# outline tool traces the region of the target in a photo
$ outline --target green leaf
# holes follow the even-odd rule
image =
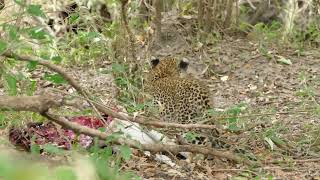
[[[229,130],[235,132],[242,130],[235,124],[230,124],[228,127]]]
[[[137,110],[143,110],[145,108],[145,104],[137,104],[136,107]]]
[[[101,132],[106,132],[106,128],[105,127],[101,127],[97,129]]]
[[[103,149],[103,153],[102,154],[103,158],[107,159],[112,156],[112,147],[108,146],[110,147],[107,147]]]
[[[5,119],[5,118],[4,114],[0,114],[0,123],[2,123]]]
[[[6,125],[5,120],[5,115],[0,113],[0,128],[5,127],[5,123]]]
[[[270,139],[277,145],[284,145],[285,143],[283,140],[276,136],[271,136]]]
[[[31,140],[31,145],[30,150],[32,154],[40,154],[40,151],[41,149],[39,145],[35,143],[35,136],[33,136]]]
[[[126,72],[124,71],[126,71],[126,67],[124,65],[115,63],[113,64],[112,65],[112,71],[116,73]]]
[[[269,175],[267,176],[268,180],[273,180],[274,179],[273,175]]]
[[[184,136],[187,141],[190,142],[195,141],[198,136],[198,135],[192,132],[187,132]]]
[[[51,144],[45,144],[44,147],[43,147],[46,152],[53,154],[63,154],[64,151],[61,149],[60,149],[57,147]]]
[[[61,75],[56,73],[57,74],[54,74],[50,75],[46,73],[44,77],[44,79],[54,83],[57,84],[66,84],[67,82]]]
[[[114,141],[115,140],[116,140],[122,136],[124,134],[121,132],[116,132],[114,133],[113,133],[106,138],[105,143],[107,144]]]
[[[19,37],[18,30],[16,26],[10,25],[11,26],[7,26],[9,31],[9,36],[11,40],[15,40],[19,39]]]
[[[264,139],[269,145],[271,150],[273,151],[274,149],[274,142],[272,141],[273,140],[268,137],[265,137]]]
[[[88,32],[87,35],[88,40],[89,39],[93,39],[101,36],[100,35],[100,34],[96,32]]]
[[[28,33],[30,37],[30,38],[35,39],[40,39],[38,40],[42,39],[45,39],[47,35],[49,38],[49,36],[43,29],[38,27],[39,28],[31,28],[28,32]]]
[[[228,123],[233,124],[237,123],[238,122],[238,118],[234,117],[230,118],[227,119]]]
[[[55,56],[50,59],[56,63],[60,63],[62,61],[62,57],[60,56]]]
[[[19,5],[24,5],[25,4],[25,0],[15,0],[13,1]]]
[[[41,58],[44,60],[49,60],[50,58],[50,54],[49,56],[48,52],[41,52],[40,57]]]
[[[17,81],[15,77],[14,76],[10,74],[6,74],[5,77],[7,84],[8,84],[9,92],[10,95],[16,95],[17,93]]]
[[[131,157],[132,152],[129,146],[125,145],[123,145],[119,147],[121,155],[125,160],[129,160]]]
[[[129,82],[127,81],[128,80],[122,77],[117,77],[115,80],[116,85],[120,87],[124,87],[128,85]]]
[[[27,65],[28,70],[31,71],[35,70],[37,65],[38,65],[38,62],[36,61],[29,61]]]
[[[7,48],[7,43],[3,41],[0,40],[0,54],[4,52],[5,52],[5,51]]]
[[[31,4],[32,5],[28,5],[27,8],[27,13],[33,16],[45,17],[45,15],[43,11],[41,9],[41,5],[37,5]]]
[[[74,24],[78,22],[79,18],[80,17],[78,13],[73,13],[72,15],[71,13],[69,20],[70,24]]]

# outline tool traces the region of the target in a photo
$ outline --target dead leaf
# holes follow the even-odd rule
[[[292,64],[291,60],[279,55],[276,55],[277,58],[278,56],[277,62],[278,62],[288,65],[292,65]]]
[[[228,76],[223,76],[219,79],[224,82],[228,80]]]

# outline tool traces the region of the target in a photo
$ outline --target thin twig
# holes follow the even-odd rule
[[[250,170],[242,169],[211,169],[211,171],[216,172],[225,172],[229,171],[236,172],[248,172],[255,175],[259,175],[255,172]]]
[[[313,162],[319,162],[320,160],[320,158],[316,158],[312,159],[295,159],[292,161],[299,163]]]
[[[284,160],[278,160],[267,162],[265,163],[270,164],[275,164],[286,163],[290,162],[297,163],[301,163],[316,162],[320,162],[320,158],[313,158],[311,159],[300,159]]]
[[[230,115],[226,116],[221,116],[213,117],[207,120],[203,121],[202,122],[202,123],[206,123],[212,121],[223,119],[236,118],[245,118],[256,117],[265,116],[276,115],[293,114],[307,114],[314,111],[316,109],[313,109],[309,110],[299,110],[283,112],[266,113],[255,114],[245,115],[240,115],[228,116]]]

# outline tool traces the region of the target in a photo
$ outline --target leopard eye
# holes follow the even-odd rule
[[[186,69],[188,67],[189,63],[187,62],[181,61],[179,64],[179,68],[182,69]]]
[[[159,64],[160,60],[158,59],[155,59],[151,60],[152,69],[153,68]]]

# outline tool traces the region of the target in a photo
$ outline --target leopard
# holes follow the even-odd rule
[[[183,60],[178,60],[173,57],[165,57],[161,59],[157,58],[151,60],[151,69],[145,77],[145,92],[151,95],[158,104],[160,113],[160,117],[169,122],[176,122],[184,124],[197,122],[200,118],[205,116],[207,110],[212,107],[212,103],[210,100],[210,94],[208,86],[203,82],[198,79],[191,76],[183,77],[181,74],[187,71],[189,63]]]
[[[159,108],[160,117],[167,122],[176,122],[182,124],[201,123],[201,120],[205,120],[211,116],[206,111],[213,108],[210,91],[208,85],[193,76],[182,76],[186,73],[189,63],[169,56],[161,59],[157,58],[150,60],[151,68],[144,76],[144,89],[146,93],[151,95],[154,99]],[[218,148],[224,146],[224,142],[220,142],[217,138],[220,134],[218,130],[204,129],[194,129],[190,131],[183,130],[180,132],[175,131],[174,135],[175,135],[179,144],[194,144],[202,146]],[[191,133],[192,138],[188,137],[188,133]]]

